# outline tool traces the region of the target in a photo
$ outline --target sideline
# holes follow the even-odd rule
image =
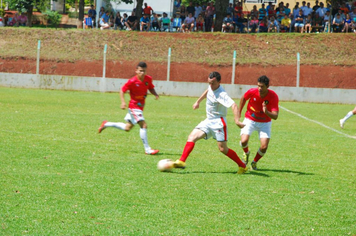
[[[325,128],[326,128],[337,133],[347,137],[349,138],[356,139],[356,136],[352,136],[344,133],[340,131],[330,127],[322,123],[308,118],[298,113],[292,111],[279,105],[279,107],[288,112],[295,115],[300,117],[311,122],[313,122],[322,126]]]

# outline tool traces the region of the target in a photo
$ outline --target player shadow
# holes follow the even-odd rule
[[[259,169],[256,171],[250,171],[253,172],[272,172],[285,173],[289,173],[301,175],[314,175],[314,173],[309,173],[297,171],[290,170],[286,170],[272,169]]]

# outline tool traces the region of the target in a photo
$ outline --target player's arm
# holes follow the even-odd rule
[[[126,107],[127,109],[125,100],[124,96],[125,92],[121,89],[120,88],[120,93],[121,105],[121,109],[126,109]]]
[[[239,121],[240,117],[240,110],[238,106],[237,107],[236,103],[233,103],[231,107],[233,112],[236,125],[240,128],[242,128],[246,125],[244,124],[243,123]]]
[[[149,89],[150,93],[154,95],[156,100],[159,99],[159,96],[156,92],[154,88],[153,89]]]
[[[240,119],[243,108],[245,106],[246,100],[244,96],[245,95],[243,95],[240,100],[239,108],[237,109],[239,109],[238,118],[239,119]]]
[[[263,111],[266,115],[272,119],[277,120],[279,112],[277,111],[271,111],[273,112],[268,111],[267,106],[264,102],[262,105],[262,107]]]
[[[194,110],[199,108],[199,106],[200,102],[206,98],[207,97],[208,89],[207,90],[203,92],[203,93],[193,105],[193,108]]]

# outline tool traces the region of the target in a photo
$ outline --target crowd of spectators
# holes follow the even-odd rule
[[[16,27],[23,26],[28,26],[28,20],[27,16],[25,12],[19,13],[20,12],[16,12],[14,15],[10,15],[7,13],[3,14],[5,15],[3,16],[0,15],[0,27],[5,26],[12,26]]]

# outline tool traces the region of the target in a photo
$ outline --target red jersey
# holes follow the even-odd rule
[[[147,7],[143,9],[144,14],[146,14],[151,15],[151,11],[153,11],[153,9],[149,6],[147,6]]]
[[[136,75],[130,79],[122,86],[121,90],[125,93],[128,89],[130,92],[130,96],[131,98],[129,104],[129,108],[133,109],[137,109],[144,110],[145,100],[147,96],[147,90],[153,89],[155,87],[152,83],[152,77],[147,75],[146,74],[143,80],[143,81],[139,80]]]
[[[245,117],[253,121],[260,122],[270,122],[271,118],[266,115],[263,111],[262,107],[262,103],[266,103],[267,107],[267,110],[271,112],[275,111],[279,111],[278,103],[279,101],[278,95],[273,91],[268,89],[268,91],[267,95],[263,98],[261,98],[259,93],[258,88],[252,88],[247,91],[244,95],[245,100],[249,100],[247,107],[247,110],[245,114]]]

